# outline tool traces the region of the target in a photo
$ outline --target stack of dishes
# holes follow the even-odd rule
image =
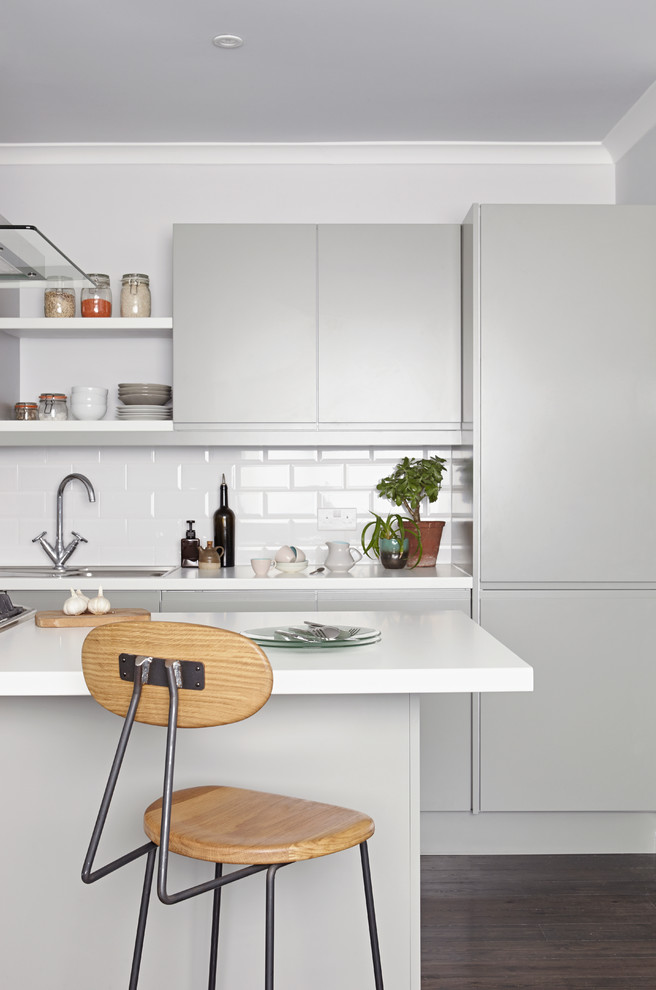
[[[172,407],[166,403],[170,403],[172,396],[171,386],[151,383],[119,383],[118,392],[119,399],[123,405],[117,408],[117,419],[122,420],[166,420],[172,418]]]

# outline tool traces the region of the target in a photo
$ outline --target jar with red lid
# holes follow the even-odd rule
[[[94,287],[84,287],[81,291],[81,317],[110,317],[112,313],[112,296],[109,275],[100,273],[88,274],[89,279],[94,282]]]
[[[34,402],[17,402],[14,407],[14,419],[20,421],[36,421],[38,418],[38,405]]]
[[[39,397],[39,401],[38,416],[39,420],[54,421],[62,421],[68,419],[67,395],[60,393],[42,393]]]

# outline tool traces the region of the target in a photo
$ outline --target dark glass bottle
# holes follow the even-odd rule
[[[228,493],[226,479],[223,473],[220,488],[220,505],[213,515],[214,535],[214,545],[218,548],[223,548],[222,565],[228,567],[234,567],[235,541],[235,514],[228,506]]]

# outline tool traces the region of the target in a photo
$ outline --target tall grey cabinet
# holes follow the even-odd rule
[[[647,810],[656,805],[656,786],[650,768],[656,755],[656,724],[653,719],[656,568],[656,208],[625,206],[483,206],[472,209],[465,226],[465,293],[469,300],[475,374],[474,405],[479,603],[481,623],[536,667],[533,698],[485,697],[481,699],[481,808],[485,811]]]

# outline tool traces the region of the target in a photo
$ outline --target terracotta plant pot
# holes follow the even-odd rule
[[[430,567],[435,566],[441,540],[442,532],[445,525],[444,521],[420,521],[418,525],[421,535],[423,552],[417,565],[418,547],[416,539],[413,533],[408,530],[409,546],[409,554],[407,566],[412,568],[415,564],[420,567]]]

